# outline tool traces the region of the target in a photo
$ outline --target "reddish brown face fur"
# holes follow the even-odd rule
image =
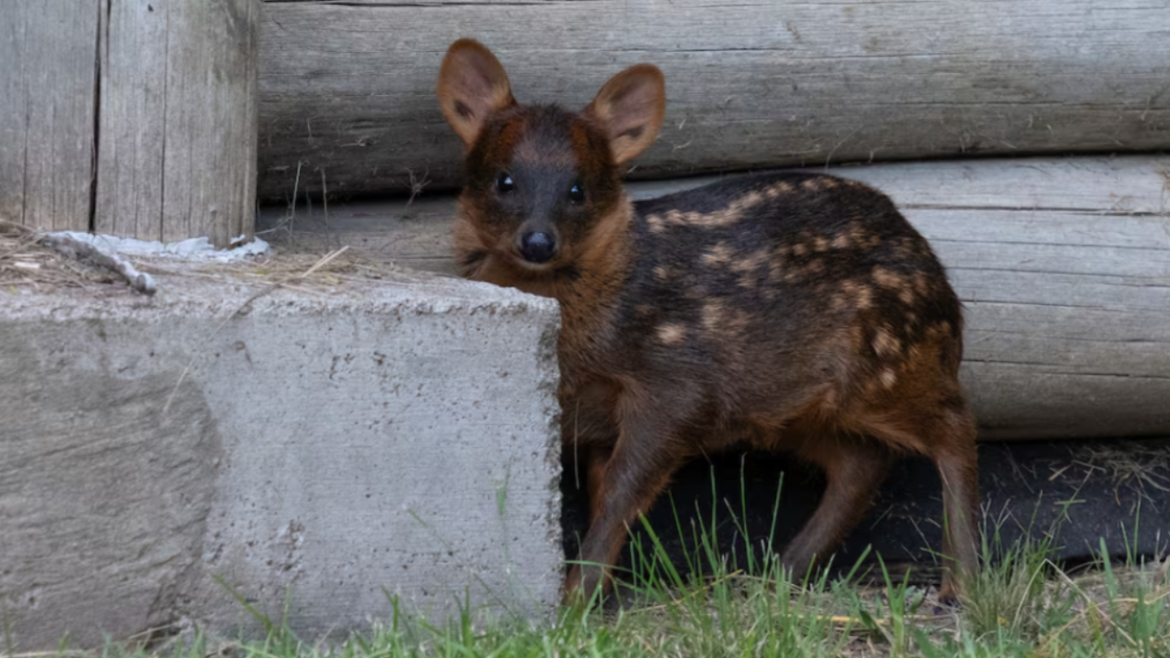
[[[819,508],[781,558],[798,572],[827,555],[860,519],[893,458],[910,452],[933,458],[944,484],[945,554],[951,560],[941,595],[953,599],[958,584],[977,567],[975,517],[977,502],[975,427],[956,378],[963,345],[960,305],[930,247],[881,193],[858,183],[816,174],[771,174],[739,178],[637,204],[631,203],[620,186],[620,166],[651,143],[661,125],[665,100],[661,73],[643,64],[616,75],[582,113],[515,103],[503,68],[481,44],[463,39],[452,46],[440,74],[439,97],[445,115],[467,143],[466,180],[455,230],[456,263],[462,275],[557,298],[563,311],[559,344],[564,440],[587,461],[591,524],[582,546],[582,561],[612,566],[626,537],[626,527],[649,506],[684,461],[746,441],[760,448],[790,450],[825,470],[828,486]],[[608,568],[573,568],[566,583],[568,596],[608,584]],[[524,237],[541,233],[537,250]]]
[[[624,201],[621,185],[604,136],[583,116],[569,113],[554,107],[512,107],[500,112],[487,121],[479,137],[467,154],[465,190],[460,200],[461,218],[470,239],[460,240],[458,266],[462,274],[477,279],[476,273],[491,264],[521,280],[570,275],[579,255],[602,218],[612,216]],[[551,257],[546,262],[534,262],[524,257],[522,237],[532,233],[542,233],[551,237]],[[510,181],[504,190],[502,180]]]

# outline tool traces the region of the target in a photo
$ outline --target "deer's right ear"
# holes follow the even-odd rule
[[[451,45],[443,61],[440,71],[436,91],[443,114],[468,147],[473,144],[490,115],[515,104],[505,70],[493,54],[483,45],[472,39],[460,39]]]

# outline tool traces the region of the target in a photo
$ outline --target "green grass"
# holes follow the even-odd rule
[[[703,579],[689,579],[663,565],[658,580],[641,574],[642,584],[625,586],[626,607],[613,610],[590,608],[562,609],[552,623],[534,624],[515,621],[484,622],[471,605],[447,624],[434,627],[399,610],[383,625],[331,647],[299,637],[277,621],[261,619],[268,631],[265,639],[242,643],[212,643],[200,638],[151,652],[110,644],[101,658],[389,658],[403,656],[469,657],[504,656],[594,657],[607,656],[776,656],[1071,657],[1089,656],[1146,657],[1170,656],[1170,585],[1163,565],[1115,565],[1105,559],[1089,574],[1073,576],[1063,572],[1037,552],[1014,546],[1011,558],[984,571],[962,611],[936,610],[928,592],[911,586],[880,568],[882,584],[867,586],[819,576],[807,583],[797,583],[765,559],[762,574],[750,577],[725,568]]]
[[[297,637],[286,625],[245,607],[259,618],[267,636],[248,642],[210,641],[196,634],[149,650],[111,643],[101,651],[88,654],[96,658],[343,658],[548,656],[560,658],[622,656],[784,656],[1043,657],[1170,657],[1170,561],[1144,563],[1134,555],[1118,565],[1108,558],[1102,542],[1097,563],[1069,574],[1048,558],[1052,548],[1045,539],[1002,546],[993,528],[982,549],[989,564],[969,586],[961,610],[939,607],[931,588],[923,589],[890,572],[879,558],[876,567],[856,567],[835,580],[821,572],[791,576],[774,561],[770,545],[763,544],[740,565],[722,555],[709,539],[716,515],[712,509],[710,523],[698,522],[686,555],[689,569],[678,570],[666,558],[657,534],[646,527],[641,544],[633,547],[634,562],[622,574],[620,605],[587,605],[560,609],[552,620],[536,623],[513,619],[492,620],[471,601],[465,601],[458,617],[438,626],[412,617],[395,602],[393,616],[367,632],[332,644]]]

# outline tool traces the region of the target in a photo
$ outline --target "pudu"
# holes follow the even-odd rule
[[[556,298],[563,319],[558,339],[563,437],[585,464],[590,511],[579,564],[566,576],[567,597],[607,587],[630,524],[651,505],[677,469],[690,458],[738,445],[791,452],[824,470],[828,484],[818,508],[780,558],[799,573],[830,552],[861,519],[894,458],[910,453],[931,458],[943,482],[945,576],[939,596],[950,601],[976,566],[977,466],[974,423],[957,379],[962,350],[961,306],[930,246],[883,194],[862,184],[822,174],[788,173],[745,176],[647,201],[631,202],[621,183],[622,166],[647,148],[658,134],[665,112],[665,78],[652,64],[637,64],[612,77],[583,111],[516,103],[504,68],[485,46],[467,38],[452,44],[441,66],[437,92],[443,114],[466,144],[465,177],[454,230],[455,267],[466,277]]]

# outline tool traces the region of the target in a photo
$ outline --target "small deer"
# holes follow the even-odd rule
[[[624,165],[655,141],[665,114],[665,78],[655,65],[637,64],[612,77],[581,112],[515,102],[505,70],[490,50],[474,40],[462,39],[451,45],[440,69],[437,92],[443,115],[466,144],[465,175],[453,236],[456,269],[462,276],[557,299],[562,313],[558,341],[563,439],[584,460],[590,523],[581,546],[581,563],[570,568],[564,587],[567,599],[608,587],[630,524],[653,503],[680,465],[692,458],[739,445],[790,452],[825,471],[827,486],[817,510],[781,555],[782,564],[800,574],[831,552],[863,516],[895,457],[920,454],[933,460],[943,483],[945,573],[939,598],[953,602],[965,578],[977,569],[977,433],[957,378],[962,351],[962,308],[930,246],[882,193],[857,182],[817,173],[770,173],[733,178],[651,200],[632,202],[621,184]]]

